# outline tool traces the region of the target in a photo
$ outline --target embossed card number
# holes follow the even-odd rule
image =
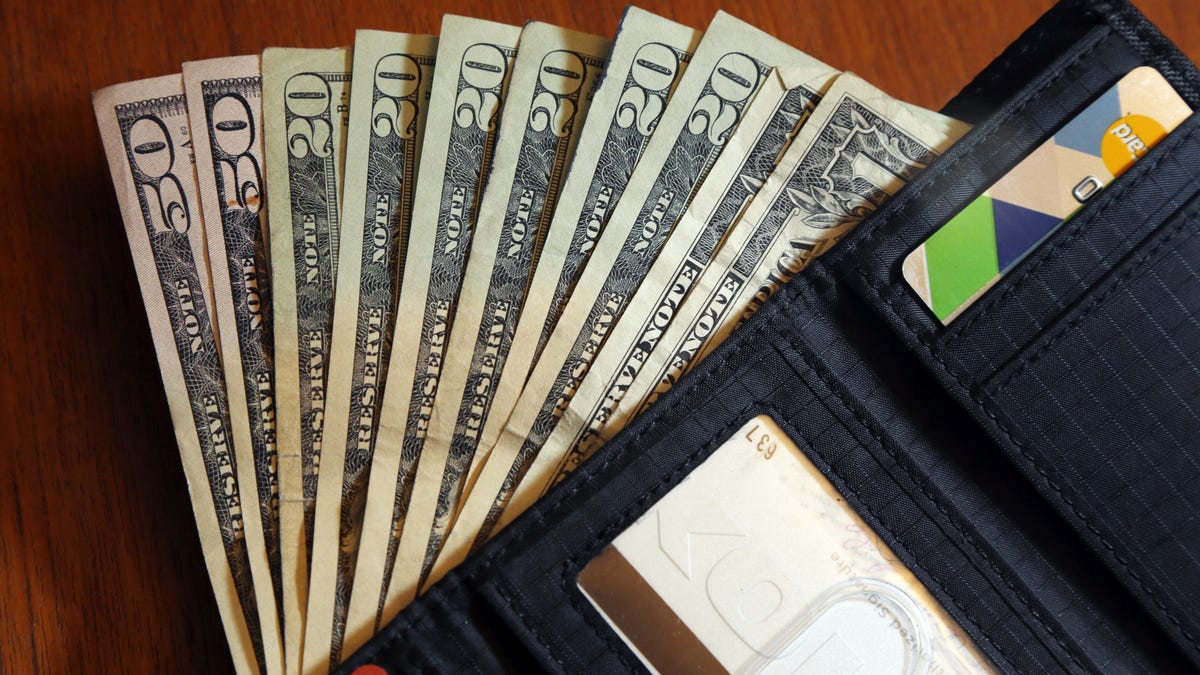
[[[991,673],[990,665],[916,577],[901,564],[809,460],[768,416],[752,419],[584,568],[579,577],[579,587],[647,668],[656,672],[851,673]]]

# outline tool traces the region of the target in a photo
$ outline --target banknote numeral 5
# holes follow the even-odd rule
[[[480,43],[471,46],[464,51],[459,73],[459,90],[455,103],[455,123],[461,128],[476,127],[482,131],[489,132],[493,130],[501,105],[500,94],[508,67],[508,57],[501,49],[492,44]]]
[[[579,89],[583,85],[586,68],[581,57],[575,53],[563,50],[557,50],[545,55],[539,70],[537,92],[533,99],[529,117],[529,125],[535,131],[540,132],[548,130],[558,137],[565,137],[571,130],[577,110],[576,100]]]
[[[389,54],[378,61],[374,75],[375,97],[372,109],[372,130],[378,138],[393,135],[409,140],[415,136],[418,111],[415,95],[420,86],[422,74],[419,64],[409,56],[401,54]]]
[[[635,55],[626,89],[622,92],[615,116],[615,123],[621,128],[636,127],[641,135],[648,136],[652,133],[666,105],[667,96],[679,72],[679,58],[675,51],[660,43],[649,43],[642,46]]]
[[[165,122],[154,116],[142,116],[131,124],[127,133],[126,141],[135,180],[140,186],[153,230],[159,233],[177,232],[186,233],[190,227],[190,214],[181,182],[172,172],[175,160],[175,149]]]
[[[239,94],[231,93],[223,96],[214,103],[209,116],[212,145],[215,152],[215,168],[222,182],[222,201],[231,208],[238,208],[257,213],[262,209],[263,181],[261,169],[258,162],[251,152],[255,141],[255,125],[249,102]]]
[[[713,69],[703,95],[699,98],[688,119],[688,130],[694,135],[705,135],[711,144],[721,146],[738,123],[742,104],[758,90],[760,75],[757,62],[742,53],[729,53],[722,57]]]
[[[333,149],[333,127],[328,115],[330,108],[331,92],[327,82],[313,73],[300,73],[290,78],[285,85],[284,98],[288,117],[287,134],[289,153],[295,158],[304,158],[310,153],[321,158],[331,157]]]

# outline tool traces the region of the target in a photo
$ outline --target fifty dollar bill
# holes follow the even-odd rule
[[[234,663],[238,673],[278,673],[282,658],[278,639],[263,640],[257,597],[272,606],[272,594],[263,542],[249,540],[245,519],[259,510],[253,488],[245,510],[229,421],[227,399],[211,309],[213,303],[199,199],[192,163],[192,138],[180,74],[112,86],[94,94],[95,112],[127,233],[180,452],[206,564]]]
[[[261,92],[260,57],[252,55],[183,63],[183,79],[195,151],[195,171],[206,238],[221,359],[225,376],[234,446],[239,455],[239,482],[246,494],[257,494],[258,518],[247,518],[247,528],[261,528],[273,594],[257,598],[265,639],[279,640],[282,591],[278,525],[278,497],[271,299],[266,241],[265,183],[261,138]]]

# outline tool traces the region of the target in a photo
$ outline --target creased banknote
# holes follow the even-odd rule
[[[352,585],[370,465],[388,365],[406,235],[412,213],[413,192],[437,44],[436,37],[359,30],[354,47],[343,206],[341,214],[334,315],[326,393],[326,411],[316,509],[303,660],[305,672],[322,673],[341,661],[343,634]]]
[[[239,457],[235,453],[224,380],[212,311],[213,299],[192,154],[193,142],[180,74],[112,86],[94,94],[95,111],[127,233],[180,452],[206,564],[233,659],[238,673],[280,673],[283,659],[277,632],[271,625],[263,632],[263,615],[274,621],[272,588],[260,526],[251,534],[246,522],[260,513],[253,479],[245,490],[239,489]],[[258,610],[260,597],[266,610]]]
[[[967,130],[967,126],[949,118],[898,102],[851,74],[840,76],[792,145],[709,266],[608,419],[597,430],[591,445],[611,437],[727,336],[746,317],[753,313],[778,287],[832,245],[904,185]]]
[[[772,71],[706,179],[703,188],[682,217],[588,371],[567,408],[536,457],[509,507],[516,513],[524,509],[527,502],[541,495],[550,478],[573,469],[583,457],[579,443],[586,433],[603,424],[703,272],[725,236],[762,185],[796,133],[838,73],[822,64]]]
[[[390,383],[380,413],[377,450],[372,461],[361,544],[347,622],[346,645],[360,645],[400,608],[396,602],[386,602],[404,517],[413,461],[427,426],[438,381],[446,356],[446,343],[462,279],[482,188],[493,155],[511,64],[521,31],[516,27],[464,17],[446,16],[442,23],[430,103],[409,239],[409,257],[405,264],[399,313],[389,371]]]
[[[576,280],[647,145],[702,34],[693,29],[630,6],[622,19],[606,70],[595,97],[551,223],[516,326],[507,358],[490,395],[490,407],[480,420],[466,418],[476,430],[469,432],[461,419],[455,429],[449,452],[456,457],[449,460],[443,478],[447,485],[438,494],[451,502],[438,505],[438,525],[431,527],[430,553],[436,555],[448,517],[452,516],[462,495],[462,481],[478,469],[482,451],[492,447],[525,383],[529,370],[549,335]],[[472,456],[469,471],[464,455]]]
[[[437,549],[459,487],[458,478],[468,466],[512,342],[513,333],[525,299],[528,282],[569,165],[611,46],[609,40],[541,23],[530,23],[524,28],[515,62],[493,165],[483,197],[446,353],[457,356],[447,360],[436,393],[433,409],[415,477],[407,476],[411,498],[405,505],[405,522],[391,584],[404,604],[414,596],[432,561],[427,553],[430,542]]]
[[[813,62],[808,56],[726,13],[718,13],[702,40],[606,228],[597,243],[496,444],[468,484],[469,491],[436,567],[443,572],[488,538],[535,453],[548,436],[596,354],[674,226],[772,68]]]
[[[226,384],[232,433],[239,458],[239,482],[248,495],[250,481],[256,483],[260,525],[270,571],[273,607],[264,596],[257,599],[264,632],[278,632],[282,601],[281,565],[278,530],[278,496],[270,271],[266,239],[265,178],[262,153],[260,56],[252,55],[183,63],[183,80],[195,153],[195,169],[212,282],[218,341]]]
[[[280,501],[279,521],[285,664],[288,674],[299,673],[312,542],[316,492],[325,407],[325,392],[334,296],[336,250],[349,104],[350,54],[348,49],[272,49],[265,50],[262,59],[263,97],[263,140],[267,177],[271,187],[266,197],[274,226],[270,228],[275,346],[278,472]]]

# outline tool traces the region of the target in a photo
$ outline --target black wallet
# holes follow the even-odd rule
[[[481,550],[417,600],[341,668],[369,672],[641,672],[645,666],[576,586],[581,568],[753,416],[772,416],[999,670],[1011,672],[1174,672],[1200,669],[1200,196],[1200,116],[1188,118],[947,327],[936,320],[900,276],[904,257],[1063,123],[1132,69],[1146,64],[1159,70],[1189,105],[1200,109],[1200,72],[1135,9],[1122,1],[1066,0],[1053,8],[944,108],[976,128],[831,250],[780,290],[754,317],[641,417]]]

